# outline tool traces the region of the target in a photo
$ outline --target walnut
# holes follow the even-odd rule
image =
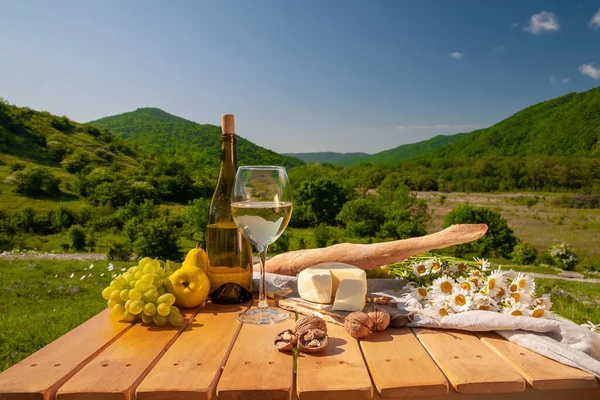
[[[325,322],[322,318],[315,316],[304,316],[297,320],[294,326],[294,331],[297,332],[303,331],[311,329],[318,329],[322,331],[327,332],[327,327]]]
[[[374,307],[371,311],[368,312],[368,316],[373,320],[373,326],[372,331],[381,331],[385,330],[388,326],[390,322],[390,317],[389,313],[382,308],[378,307]]]
[[[307,329],[297,333],[298,337],[298,346],[300,351],[308,353],[312,352],[316,352],[324,350],[328,344],[328,336],[326,332],[320,329]]]
[[[280,333],[279,333],[275,339],[274,344],[275,348],[280,351],[289,351],[293,350],[294,345],[296,345],[297,341],[297,336],[291,329],[287,329]]]
[[[373,327],[374,323],[369,315],[361,311],[357,311],[350,314],[345,318],[344,325],[345,330],[354,338],[363,338],[367,336],[371,331]]]

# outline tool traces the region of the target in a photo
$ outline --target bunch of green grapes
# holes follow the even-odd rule
[[[146,257],[140,260],[138,265],[130,268],[124,273],[114,278],[110,285],[102,291],[102,297],[108,301],[108,306],[112,309],[111,314],[133,323],[137,319],[146,324],[152,325],[163,326],[168,323],[177,327],[182,325],[184,320],[179,310],[174,304],[176,299],[173,294],[167,293],[165,281],[166,274],[161,261]]]

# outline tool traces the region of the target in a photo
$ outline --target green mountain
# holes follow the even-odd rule
[[[312,152],[310,153],[283,153],[283,155],[298,158],[302,160],[307,163],[314,163],[312,162],[322,163],[339,164],[344,161],[350,159],[354,159],[364,157],[370,154],[359,152],[348,153],[328,152]]]
[[[488,128],[469,134],[460,141],[448,145],[430,154],[431,157],[457,158],[462,157],[474,157],[478,158],[489,157],[522,156],[600,156],[600,87],[581,93],[572,93],[525,108],[512,116]]]
[[[221,128],[210,124],[199,124],[170,114],[157,108],[141,108],[134,111],[107,117],[90,122],[91,125],[101,128],[109,129],[119,137],[138,144],[141,149],[159,154],[175,154],[191,158],[196,162],[207,165],[218,165],[220,158],[220,144]],[[282,165],[289,167],[304,164],[300,159],[282,155],[254,144],[242,137],[237,136],[237,144],[238,164],[243,165],[263,164],[270,165]]]
[[[376,163],[387,163],[418,158],[428,154],[451,143],[457,142],[463,139],[469,135],[477,133],[477,131],[467,133],[461,133],[453,135],[439,135],[427,140],[415,143],[402,145],[394,148],[377,153],[361,157],[345,159],[338,163],[339,165],[346,166],[369,162]]]

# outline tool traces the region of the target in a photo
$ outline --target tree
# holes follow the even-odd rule
[[[529,265],[534,264],[538,256],[538,250],[535,248],[524,242],[521,242],[515,246],[512,255],[512,260],[519,264],[525,265]]]
[[[507,220],[503,218],[500,214],[488,208],[482,207],[476,207],[468,205],[461,205],[449,213],[444,218],[443,227],[445,228],[454,224],[466,224],[471,223],[488,225],[488,230],[484,237],[474,242],[454,247],[456,255],[462,255],[466,253],[475,253],[481,257],[487,257],[491,255],[509,258],[518,240],[513,231],[508,225]]]
[[[86,232],[81,226],[77,225],[73,225],[70,229],[68,233],[71,240],[71,247],[78,251],[84,250],[86,245]]]
[[[165,217],[142,224],[138,230],[137,239],[134,244],[134,250],[138,257],[147,257],[165,259],[169,259],[178,262],[182,259],[178,247],[179,229]]]
[[[301,222],[311,226],[315,226],[319,223],[323,223],[332,225],[336,223],[336,217],[349,198],[350,189],[333,180],[325,178],[318,178],[318,179],[303,182],[299,187],[295,196],[295,207],[293,217],[297,210],[299,215],[295,218],[297,222],[302,218]],[[295,226],[302,226],[297,223]]]
[[[356,237],[375,237],[380,230],[385,221],[385,211],[380,201],[374,198],[366,198],[362,197],[346,202],[344,205],[337,218],[339,222],[343,224],[346,228],[348,235]]]
[[[6,178],[6,182],[16,186],[16,192],[28,196],[36,196],[45,194],[52,195],[60,192],[59,187],[60,179],[54,176],[47,168],[39,167],[21,169],[13,173]]]

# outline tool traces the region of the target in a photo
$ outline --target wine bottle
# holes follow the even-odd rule
[[[233,220],[231,210],[231,196],[234,185],[234,180],[237,169],[236,150],[236,139],[234,131],[234,116],[230,114],[223,114],[222,119],[221,156],[219,178],[210,204],[206,234],[206,245],[209,262],[208,275],[211,285],[209,297],[214,304],[235,304],[249,301],[252,297],[252,271],[253,263],[252,248],[250,242],[242,236]]]

